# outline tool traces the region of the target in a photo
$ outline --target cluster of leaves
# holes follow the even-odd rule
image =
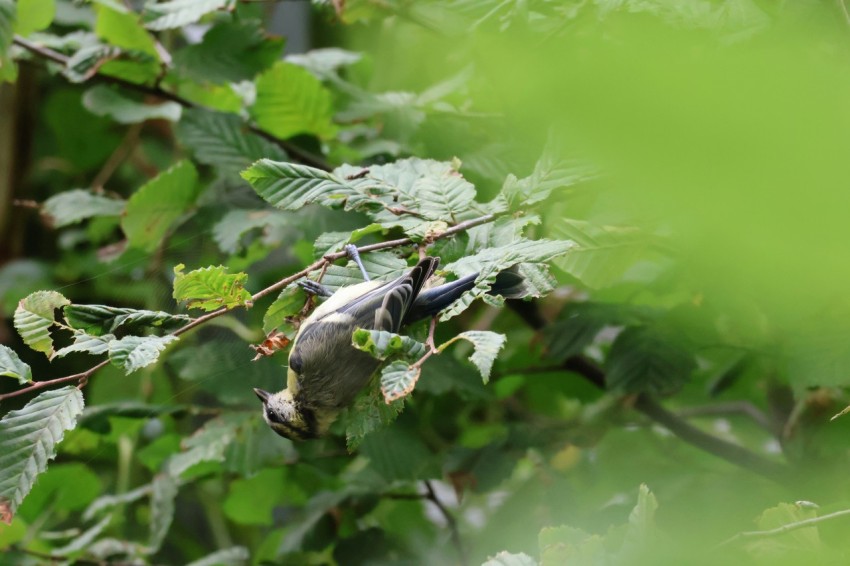
[[[42,98],[23,97],[0,111],[0,129],[11,123],[6,112],[35,116],[31,162],[15,173],[19,200],[34,201],[39,213],[17,219],[19,231],[55,237],[8,238],[18,259],[0,267],[0,314],[10,319],[8,345],[1,347],[0,504],[0,547],[22,563],[42,558],[207,564],[461,562],[512,564],[695,562],[736,532],[758,527],[717,547],[718,559],[764,561],[800,556],[841,557],[848,545],[839,535],[842,467],[848,418],[826,424],[847,403],[846,300],[827,311],[777,308],[770,300],[717,285],[688,241],[689,228],[640,202],[643,191],[664,206],[629,158],[605,169],[604,135],[614,120],[617,141],[643,158],[640,114],[623,118],[615,104],[598,113],[600,137],[580,135],[589,96],[631,90],[601,82],[593,63],[609,63],[590,36],[632,46],[633,23],[709,40],[689,55],[765,38],[794,14],[746,0],[547,2],[314,2],[321,43],[334,43],[338,20],[348,25],[363,53],[328,47],[282,58],[285,40],[269,33],[275,3],[187,0],[127,5],[112,1],[0,0],[0,80],[38,81]],[[433,334],[422,324],[398,334],[358,329],[351,344],[383,361],[382,369],[326,439],[297,445],[278,437],[262,422],[252,387],[278,391],[285,383],[285,352],[276,353],[315,303],[296,282],[306,276],[333,290],[363,280],[360,271],[343,253],[345,244],[357,244],[370,277],[386,281],[407,271],[423,251],[442,260],[435,282],[474,275],[474,286],[441,312]],[[529,70],[531,44],[551,62],[571,61],[570,74]],[[507,270],[523,278],[522,291],[502,298],[496,278]],[[782,486],[750,473],[777,467],[794,480]],[[823,514],[809,505],[775,503],[804,499],[819,501]]]

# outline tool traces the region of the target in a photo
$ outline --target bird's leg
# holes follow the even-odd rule
[[[304,279],[297,282],[298,285],[308,294],[325,298],[330,296],[334,293],[329,288],[317,282],[308,279]]]
[[[344,249],[350,258],[356,263],[360,270],[363,276],[365,281],[370,281],[370,278],[365,268],[362,263],[357,247],[353,244],[347,244]]]

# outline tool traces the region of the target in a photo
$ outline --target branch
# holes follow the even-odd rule
[[[342,251],[327,255],[298,272],[279,281],[252,295],[251,302],[254,302],[268,295],[277,291],[317,270],[324,269],[335,261],[348,256],[348,252]],[[37,382],[25,388],[0,395],[0,401],[52,386],[73,381],[79,381],[79,387],[83,387],[92,374],[109,364],[110,360],[105,360],[84,372],[55,379]],[[496,218],[496,214],[489,214],[484,216],[459,223],[433,238],[433,240],[443,239],[477,226],[491,222]],[[179,336],[208,321],[230,312],[225,306],[217,310],[198,317],[173,332],[172,335]],[[358,252],[363,253],[380,250],[400,247],[414,243],[411,238],[403,238],[369,245],[358,248]],[[431,329],[431,343],[433,346],[433,325]]]
[[[91,78],[104,83],[112,84],[147,95],[161,99],[175,102],[186,108],[193,108],[211,111],[211,109],[193,102],[175,93],[165,90],[158,86],[148,86],[117,77],[103,75],[98,72]],[[323,159],[287,141],[283,140],[254,124],[247,124],[248,129],[254,133],[274,143],[282,148],[291,156],[301,163],[324,170],[330,170],[331,166]],[[15,34],[13,43],[38,56],[66,67],[69,57],[51,49],[39,45]]]
[[[461,564],[465,566],[468,563],[465,551],[460,537],[456,520],[452,513],[446,507],[443,503],[437,496],[431,481],[425,480],[424,482],[427,492],[426,497],[429,501],[433,502],[445,519],[450,530],[452,542],[459,556]]]
[[[643,393],[638,396],[634,406],[639,411],[654,421],[662,425],[685,442],[743,468],[780,483],[785,483],[789,478],[787,466],[764,457],[741,446],[711,435],[693,426],[669,411],[647,394]],[[562,365],[563,369],[580,375],[599,389],[606,389],[604,370],[591,361],[581,356],[574,356],[567,359]],[[532,303],[512,301],[508,301],[509,306],[515,310],[529,326],[538,331],[545,327],[545,321]]]
[[[699,406],[682,408],[677,411],[677,415],[682,418],[690,418],[706,416],[743,415],[750,418],[754,423],[773,435],[777,435],[777,431],[766,414],[760,410],[754,405],[747,401],[728,401]]]
[[[850,509],[846,509],[821,516],[786,524],[776,528],[762,531],[749,531],[741,532],[726,540],[716,546],[719,547],[729,545],[741,539],[750,538],[763,538],[778,535],[802,528],[813,526],[819,523],[850,515]]]

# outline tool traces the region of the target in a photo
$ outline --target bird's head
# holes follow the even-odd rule
[[[288,389],[273,394],[255,387],[254,392],[263,403],[263,419],[277,434],[294,441],[304,440],[317,438],[321,434],[315,412],[311,409],[300,405]]]

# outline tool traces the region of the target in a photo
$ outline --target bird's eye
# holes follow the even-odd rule
[[[274,422],[280,422],[280,419],[275,412],[270,409],[266,409],[266,416],[269,421]]]

